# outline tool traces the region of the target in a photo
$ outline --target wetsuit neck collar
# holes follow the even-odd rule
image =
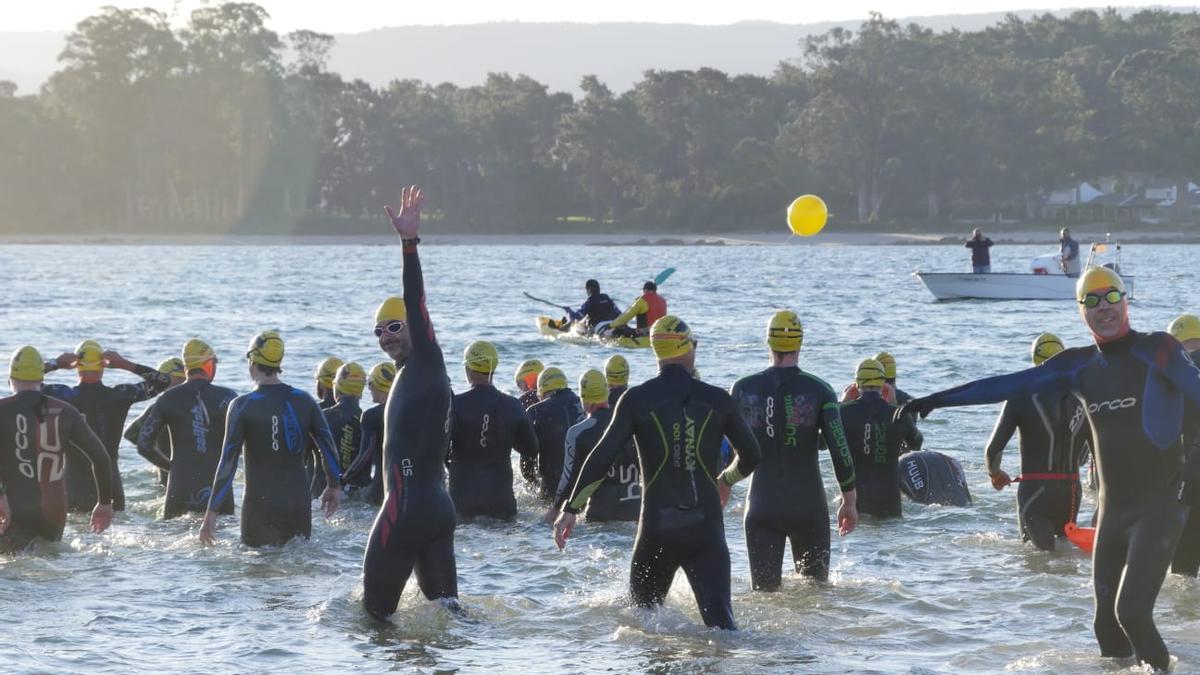
[[[676,363],[667,364],[661,365],[659,370],[660,376],[670,376],[677,377],[681,375],[689,379],[693,378],[691,372],[681,364]]]
[[[1097,339],[1097,346],[1102,353],[1108,354],[1116,352],[1128,351],[1135,339],[1139,334],[1132,329],[1128,329],[1125,334],[1120,337],[1101,342]]]
[[[860,389],[860,399],[878,399],[882,400],[882,391],[877,389],[868,390],[866,389]]]

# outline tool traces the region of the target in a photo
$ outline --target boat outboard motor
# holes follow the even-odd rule
[[[972,500],[962,467],[958,461],[941,453],[930,451],[920,451],[906,454],[899,459],[898,468],[898,479],[901,491],[915,502],[922,504],[938,504],[964,507],[971,504]]]

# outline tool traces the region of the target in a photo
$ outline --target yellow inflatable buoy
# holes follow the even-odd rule
[[[801,236],[812,236],[820,232],[826,224],[828,216],[828,210],[824,201],[816,195],[808,194],[796,198],[789,206],[787,210],[787,220],[789,227],[794,234]]]

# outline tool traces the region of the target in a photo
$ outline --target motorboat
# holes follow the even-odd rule
[[[972,299],[1019,300],[1057,300],[1074,299],[1077,276],[1064,273],[1059,253],[1036,256],[1030,261],[1030,272],[967,273],[927,272],[917,271],[913,273],[938,300]],[[1121,245],[1106,237],[1105,241],[1091,244],[1085,268],[1105,266],[1121,274],[1132,298],[1134,278],[1124,274],[1121,267]]]

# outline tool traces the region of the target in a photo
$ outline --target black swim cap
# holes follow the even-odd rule
[[[643,291],[652,291],[656,292],[657,288],[656,284],[652,281],[646,281],[643,286]]]

